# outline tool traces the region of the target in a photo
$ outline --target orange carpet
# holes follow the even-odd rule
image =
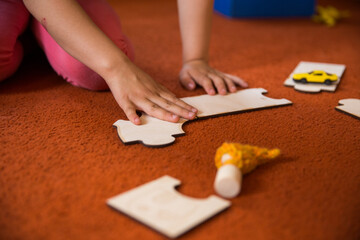
[[[41,53],[35,52],[28,56],[16,74],[0,84],[0,239],[164,239],[166,238],[137,222],[109,208],[104,202],[109,198],[164,175],[170,175],[183,181],[179,191],[189,196],[201,198],[214,194],[213,185],[216,169],[213,162],[216,149],[225,141],[238,142],[272,148],[279,147],[283,155],[277,160],[261,167],[244,177],[242,194],[234,199],[230,208],[184,235],[179,239],[253,239],[257,240],[274,239],[360,239],[360,121],[334,109],[341,98],[360,98],[360,2],[356,0],[330,2],[340,9],[351,10],[352,17],[331,28],[315,23],[308,19],[285,19],[231,20],[218,15],[214,16],[211,50],[211,63],[214,67],[246,79],[251,87],[267,88],[269,97],[290,99],[294,105],[197,121],[185,125],[186,136],[179,137],[173,145],[158,149],[148,148],[139,144],[126,146],[121,143],[112,124],[119,119],[125,119],[125,115],[117,105],[110,92],[92,92],[71,86],[54,73]],[[112,4],[121,18],[125,32],[135,45],[137,64],[180,97],[205,94],[201,88],[189,93],[178,84],[177,76],[181,62],[181,49],[175,1],[164,0],[150,1],[113,1]],[[283,86],[283,82],[301,60],[345,64],[347,68],[336,93],[305,94]]]

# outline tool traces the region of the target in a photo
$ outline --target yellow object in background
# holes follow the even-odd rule
[[[337,22],[338,20],[349,17],[350,15],[349,11],[341,11],[332,6],[322,7],[324,6],[317,6],[316,12],[318,12],[313,16],[312,20],[318,23],[323,23],[330,27],[334,26]]]
[[[217,149],[215,157],[215,164],[218,169],[215,180],[214,185],[215,191],[220,195],[226,198],[230,198],[234,197],[238,195],[241,189],[242,175],[250,172],[258,166],[267,162],[275,158],[280,155],[280,149],[272,149],[262,148],[254,146],[248,145],[244,145],[237,143],[225,143]]]
[[[232,164],[236,166],[241,170],[242,174],[248,173],[257,167],[257,166],[267,162],[277,157],[280,153],[280,149],[274,149],[270,150],[266,148],[262,148],[254,146],[248,145],[244,145],[237,143],[223,143],[217,150],[215,157],[215,163],[218,168],[226,164]]]

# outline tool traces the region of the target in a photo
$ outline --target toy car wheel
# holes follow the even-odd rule
[[[327,85],[331,85],[331,80],[327,79],[326,81],[325,79],[325,84]]]
[[[307,80],[304,78],[303,77],[300,81],[300,82],[305,83],[307,83]]]

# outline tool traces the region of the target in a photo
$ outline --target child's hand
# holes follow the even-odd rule
[[[149,115],[165,121],[175,122],[179,121],[179,116],[188,119],[194,119],[196,115],[197,109],[196,109],[179,99],[172,93],[163,86],[157,83],[148,75],[131,62],[129,62],[127,67],[122,69],[118,73],[112,74],[114,75],[106,80],[117,102],[123,110],[130,121],[137,125],[141,124],[140,118],[136,113],[137,109],[143,111]]]
[[[191,90],[195,89],[196,85],[197,84],[203,87],[206,92],[210,95],[215,95],[217,90],[218,94],[224,95],[230,92],[237,92],[236,85],[238,85],[244,88],[248,86],[246,82],[240,78],[229,74],[223,73],[217,70],[210,67],[205,61],[201,60],[193,60],[185,63],[184,64],[180,72],[179,76],[181,84],[187,89]]]
[[[76,0],[49,1],[45,0],[23,0],[26,7],[37,20],[43,22],[46,18],[46,28],[49,33],[60,46],[72,56],[80,61],[104,78],[113,94],[117,102],[124,111],[129,120],[135,124],[141,124],[140,119],[136,113],[136,109],[141,110],[152,116],[166,121],[177,122],[180,117],[191,119],[195,118],[197,110],[179,99],[164,87],[158,84],[149,76],[133,64],[126,56],[103,31],[101,31],[82,8]]]

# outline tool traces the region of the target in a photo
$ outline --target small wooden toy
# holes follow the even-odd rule
[[[348,114],[358,119],[360,119],[360,99],[350,98],[348,99],[343,99],[339,101],[339,106],[336,107],[336,110],[338,110]]]
[[[327,91],[334,92],[338,85],[345,70],[345,65],[337,64],[322,63],[310,62],[305,62],[303,61],[298,64],[294,70],[285,81],[284,84],[285,86],[294,87],[294,89],[303,92],[314,93],[318,93],[322,91]],[[316,70],[320,70],[326,73],[330,73],[336,75],[338,79],[334,82],[329,78],[324,79],[324,83],[326,80],[330,80],[330,85],[313,83],[313,81],[306,84],[302,83],[306,81],[300,79],[300,82],[294,82],[293,78],[298,79],[299,74],[314,72]],[[319,79],[323,78],[319,75]]]
[[[274,149],[270,150],[265,148],[261,148],[254,146],[248,145],[244,145],[237,143],[225,143],[220,147],[218,148],[215,157],[215,164],[218,169],[215,180],[214,185],[215,191],[221,196],[227,198],[231,198],[235,197],[239,194],[241,189],[242,175],[250,172],[258,166],[276,158],[280,153],[280,149]]]
[[[248,89],[225,95],[226,96],[218,95],[212,96],[208,95],[204,95],[192,97],[182,98],[182,100],[198,109],[198,118],[204,118],[212,116],[226,115],[226,114],[280,106],[283,106],[292,104],[289,100],[283,99],[273,99],[265,96],[262,94],[267,92],[265,89],[257,88]],[[183,135],[182,125],[188,120],[182,119],[176,123],[164,121],[151,117],[144,113],[140,118],[142,123],[141,125],[135,125],[129,121],[121,120],[116,121],[113,126],[117,128],[118,135],[122,142],[126,144],[130,143],[139,142],[143,143],[145,146],[156,147],[166,146],[173,143],[175,140],[175,136]]]
[[[180,181],[169,176],[162,177],[126,192],[109,199],[107,202],[108,205],[145,224],[156,230],[170,238],[176,238],[206,220],[229,207],[232,203],[216,196],[211,196],[205,199],[196,199],[185,196],[176,191],[174,187],[180,185]]]

